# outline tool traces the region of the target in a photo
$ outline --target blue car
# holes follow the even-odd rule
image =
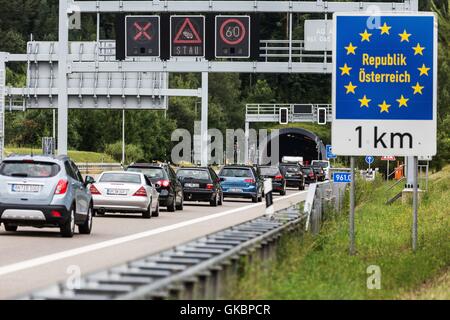
[[[261,202],[264,195],[263,180],[257,169],[250,166],[224,166],[219,173],[220,181],[223,192],[223,198],[228,197],[247,198],[252,199],[253,203]]]

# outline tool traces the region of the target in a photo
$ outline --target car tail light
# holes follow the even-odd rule
[[[141,187],[140,189],[133,194],[133,196],[141,196],[146,197],[147,195],[147,193],[144,187]]]
[[[68,181],[64,179],[60,179],[58,183],[55,190],[55,195],[61,195],[66,193],[67,191],[68,185]]]
[[[214,188],[214,185],[212,184],[208,184],[207,183],[206,188],[210,190]]]
[[[255,183],[255,180],[253,179],[245,179],[244,182],[246,183],[250,183],[251,184]]]
[[[91,194],[94,195],[101,195],[101,194],[97,188],[96,189],[95,185],[91,185],[89,191],[90,189]]]
[[[51,211],[51,216],[55,218],[59,218],[62,217],[61,213],[57,211],[53,211],[55,210]]]
[[[170,181],[168,180],[161,180],[156,183],[163,187],[168,187],[170,185]]]
[[[274,179],[277,180],[282,180],[283,176],[281,175],[277,175],[277,177],[276,175]]]

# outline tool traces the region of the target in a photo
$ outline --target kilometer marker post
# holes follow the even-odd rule
[[[264,182],[265,199],[266,205],[266,215],[270,217],[272,217],[274,213],[273,200],[273,194],[272,183],[272,179],[266,179]]]

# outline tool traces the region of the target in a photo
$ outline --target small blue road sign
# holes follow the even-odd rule
[[[366,163],[370,165],[374,163],[375,159],[373,156],[366,156],[365,159]]]
[[[330,145],[326,145],[326,155],[327,159],[335,159],[338,157],[334,154],[333,154],[332,150],[332,146]]]
[[[333,182],[338,183],[349,183],[352,181],[351,178],[351,173],[341,172],[335,172],[337,173],[333,173]]]

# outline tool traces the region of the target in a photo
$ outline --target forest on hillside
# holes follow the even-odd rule
[[[209,127],[222,130],[244,128],[245,103],[331,103],[331,75],[297,74],[293,75],[279,74],[210,74],[209,84],[210,104]],[[176,97],[170,99],[167,114],[161,111],[126,111],[126,140],[129,145],[129,150],[147,159],[168,159],[172,145],[170,138],[172,131],[177,128],[184,128],[193,131],[194,121],[200,119],[200,109],[196,98]],[[31,34],[35,41],[57,41],[58,11],[58,0],[0,0],[0,51],[15,53],[24,53]],[[438,143],[439,153],[434,162],[434,167],[440,167],[450,160],[450,0],[436,0],[432,1],[420,0],[421,10],[437,12],[439,19],[439,118]],[[101,152],[114,149],[121,140],[122,112],[117,110],[71,110],[69,124],[69,149]],[[52,136],[52,110],[30,110],[25,112],[7,112],[5,144],[20,147],[39,147],[43,136]],[[263,15],[261,17],[261,39],[286,39],[287,19],[285,15]],[[84,14],[82,18],[82,30],[71,30],[70,40],[87,41],[94,41],[96,37],[96,15]],[[201,86],[200,74],[170,74],[170,88],[197,88]],[[26,67],[22,64],[8,64],[7,81],[10,86],[25,86],[26,78]],[[101,20],[100,39],[115,39],[114,16],[104,14]],[[314,15],[294,15],[293,39],[303,39],[303,30],[304,20],[311,18],[322,18]],[[328,137],[322,137],[327,142]]]

